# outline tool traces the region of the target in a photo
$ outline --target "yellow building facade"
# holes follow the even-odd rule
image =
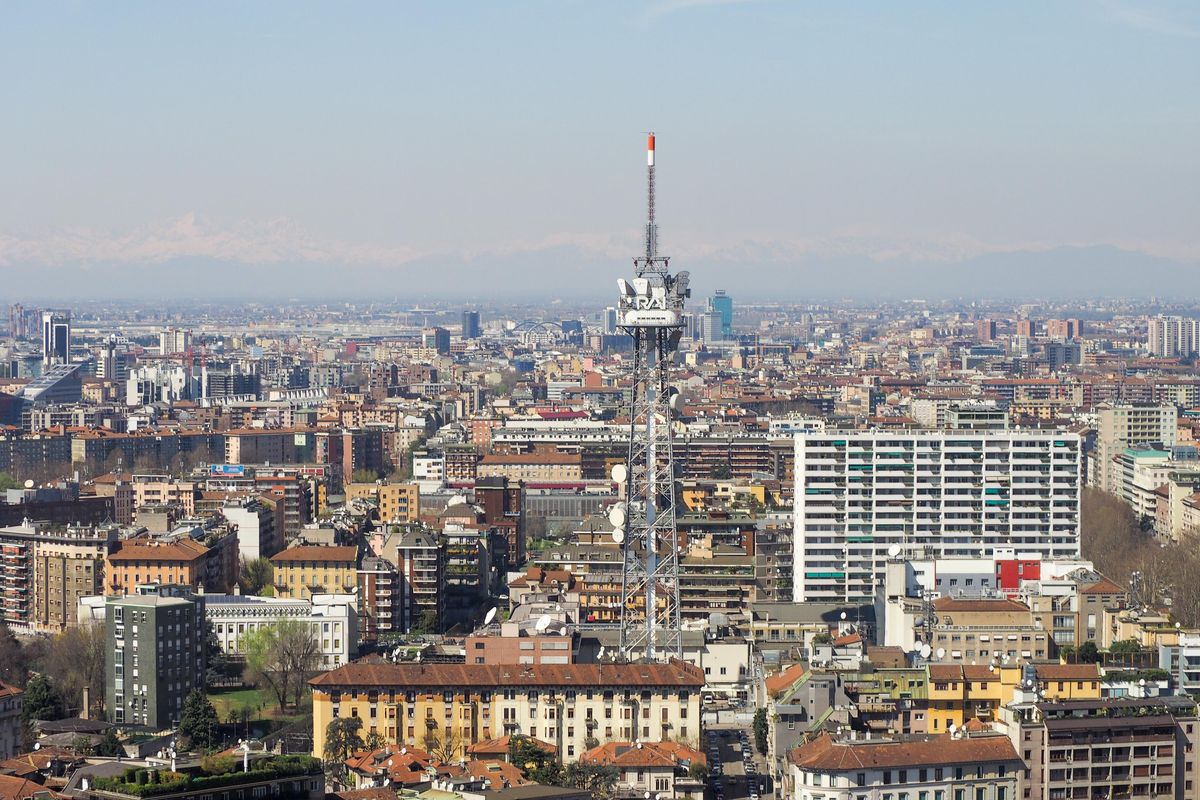
[[[357,717],[363,720],[362,735],[377,734],[392,744],[450,751],[459,759],[472,744],[518,733],[554,744],[563,758],[573,761],[586,750],[589,737],[599,741],[676,740],[697,746],[701,730],[700,700],[705,678],[699,668],[679,660],[664,664],[489,665],[469,664],[349,664],[313,679],[314,753],[323,753],[327,725],[338,717]]]
[[[296,546],[283,551],[271,557],[274,570],[274,584],[277,597],[295,599],[310,599],[313,594],[352,592],[357,585],[357,572],[358,550],[351,546]]]
[[[988,665],[929,664],[927,720],[929,733],[944,733],[953,725],[958,727],[975,717],[988,722],[993,719],[998,708],[1011,702],[1023,676],[1023,665],[1003,665],[995,667]],[[1067,664],[1047,663],[1034,665],[1039,689],[1045,692],[1045,700],[1099,699],[1101,695],[1099,667],[1095,664]]]
[[[386,523],[404,523],[418,521],[420,513],[420,498],[418,485],[414,483],[352,483],[346,486],[346,500],[363,499],[373,500],[377,503],[380,521]]]

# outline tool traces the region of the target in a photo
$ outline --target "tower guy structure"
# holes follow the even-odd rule
[[[631,280],[619,279],[618,324],[634,341],[629,447],[625,466],[614,468],[614,479],[624,482],[624,501],[610,512],[615,538],[623,547],[623,576],[619,656],[627,659],[632,651],[641,650],[648,661],[682,656],[679,584],[679,546],[676,522],[676,493],[672,446],[671,412],[676,403],[670,381],[670,368],[682,334],[684,300],[690,296],[688,272],[671,275],[668,257],[658,255],[655,215],[655,138],[652,132],[648,138],[648,216],[645,232],[645,253],[634,259],[635,277]]]

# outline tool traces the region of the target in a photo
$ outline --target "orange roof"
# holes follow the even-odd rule
[[[0,800],[26,800],[38,793],[48,793],[47,787],[22,777],[0,775]]]
[[[208,548],[193,540],[184,538],[170,543],[153,541],[144,543],[123,542],[117,551],[109,555],[109,562],[154,561],[193,561],[203,558],[208,552]]]
[[[1080,589],[1080,594],[1124,594],[1127,590],[1109,579],[1102,577],[1100,581],[1089,585]]]
[[[942,597],[934,600],[934,607],[936,611],[977,612],[981,613],[1000,612],[1029,612],[1029,606],[1014,600],[1003,598],[964,598]]]
[[[432,663],[428,664],[403,663],[397,664],[354,662],[324,673],[308,682],[316,689],[362,686],[417,687],[471,687],[490,688],[515,685],[570,686],[589,688],[618,686],[637,687],[659,686],[701,688],[706,682],[700,668],[676,658],[667,663],[638,664],[496,665]]]
[[[842,772],[851,770],[973,764],[982,762],[1019,761],[1019,757],[1008,737],[1000,734],[955,738],[948,734],[928,737],[866,741],[837,741],[828,734],[822,734],[815,739],[789,752],[789,760],[802,769],[829,772]]]
[[[471,755],[507,755],[512,735],[506,735],[499,738],[482,741],[467,747],[467,753]],[[557,746],[529,736],[518,737],[550,754],[557,754]]]
[[[490,780],[493,789],[496,789],[526,785],[533,782],[526,779],[521,769],[514,765],[505,761],[497,759],[489,759],[487,760],[470,760],[465,765],[465,771],[477,780]]]
[[[347,562],[352,563],[357,560],[358,550],[355,546],[319,546],[303,545],[289,548],[271,557],[271,561],[276,563],[297,562]]]
[[[677,742],[667,741],[665,742],[643,742],[636,744],[629,742],[609,742],[584,752],[579,759],[580,763],[607,766],[641,768],[652,767],[674,768],[680,765],[689,765],[693,763],[706,764],[706,757],[702,752]]]
[[[1052,681],[1098,681],[1100,677],[1099,665],[1094,663],[1086,664],[1072,664],[1043,663],[1034,665],[1037,677],[1041,680]]]
[[[807,666],[802,663],[796,663],[779,672],[767,677],[765,683],[767,691],[770,696],[774,696],[788,688],[798,680],[807,670]]]

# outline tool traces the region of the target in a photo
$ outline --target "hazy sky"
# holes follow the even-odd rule
[[[54,2],[0,2],[0,268],[13,286],[86,286],[89,274],[118,294],[122,276],[173,278],[203,269],[312,282],[334,265],[351,275],[383,276],[391,291],[465,281],[484,286],[519,280],[521,263],[553,292],[573,280],[570,266],[598,264],[606,288],[637,248],[644,203],[644,131],[659,132],[661,246],[698,277],[724,266],[766,265],[763,277],[825,261],[946,265],[1016,251],[1107,245],[1192,266],[1200,263],[1200,4],[1132,0],[968,3],[718,0],[370,3]]]

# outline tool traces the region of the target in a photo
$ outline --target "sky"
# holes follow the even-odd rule
[[[657,132],[660,247],[702,292],[723,286],[736,296],[804,299],[807,294],[933,296],[948,293],[1111,295],[1200,291],[1200,3],[1141,0],[1069,0],[993,3],[718,0],[317,3],[1,2],[0,22],[0,274],[13,294],[56,296],[584,296],[609,294],[640,246],[645,190],[644,133]]]

